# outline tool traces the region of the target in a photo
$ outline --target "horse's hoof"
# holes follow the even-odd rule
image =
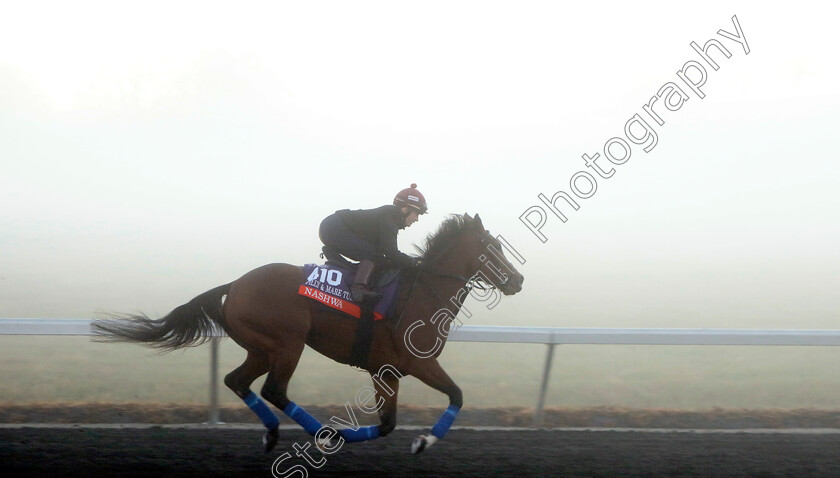
[[[273,450],[276,445],[278,441],[279,435],[278,430],[276,427],[275,429],[268,431],[263,437],[264,450],[266,454],[267,453]]]
[[[324,438],[320,440],[315,440],[315,445],[317,449],[321,452],[325,454],[330,454],[335,452],[335,448],[332,444],[332,441],[328,438]]]
[[[411,446],[411,454],[417,454],[425,450],[427,443],[425,436],[422,435],[417,437],[412,441]]]

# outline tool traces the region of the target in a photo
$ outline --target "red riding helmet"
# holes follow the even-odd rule
[[[428,209],[426,201],[423,195],[416,189],[417,185],[413,182],[409,188],[401,190],[394,198],[393,204],[397,206],[407,206],[412,207],[418,210],[420,214],[426,214]]]

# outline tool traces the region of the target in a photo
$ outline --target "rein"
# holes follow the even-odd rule
[[[398,328],[408,304],[416,289],[419,281],[435,295],[439,303],[448,303],[428,280],[422,277],[423,273],[429,274],[438,277],[451,279],[466,283],[465,284],[468,293],[474,288],[483,291],[489,289],[496,289],[495,285],[486,283],[482,278],[475,275],[469,279],[459,275],[449,274],[432,271],[424,269],[416,269],[417,273],[400,312],[395,323],[395,328]],[[459,307],[463,306],[463,299],[459,305]]]
[[[469,279],[460,276],[440,274],[429,271],[428,273],[438,277],[455,279],[461,282],[465,282],[466,290],[469,293],[474,288],[481,290],[486,290],[485,284],[483,283],[482,279],[473,277]],[[446,301],[434,287],[425,279],[421,279],[422,283],[433,293],[438,300],[439,303],[446,303]],[[460,300],[459,308],[463,306],[463,300],[467,299],[464,295],[464,298]],[[493,290],[496,287],[491,284],[490,286]],[[422,273],[422,270],[418,275],[418,279]],[[458,300],[457,295],[454,299]]]
[[[465,283],[468,292],[474,288],[481,290],[487,290],[487,285],[491,289],[496,289],[495,285],[486,283],[481,277],[476,277],[477,273],[470,278],[458,275],[441,273],[433,271],[420,269],[418,272],[418,277],[424,272],[433,276],[457,280]],[[432,290],[440,297],[436,290],[430,285],[426,279],[422,279],[423,283]]]

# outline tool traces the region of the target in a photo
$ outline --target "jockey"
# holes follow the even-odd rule
[[[419,215],[427,213],[427,206],[424,196],[416,189],[417,185],[412,183],[410,187],[401,191],[394,197],[393,204],[366,210],[340,210],[325,218],[320,224],[319,237],[324,244],[336,250],[343,255],[360,262],[351,291],[355,302],[379,296],[376,292],[369,289],[369,282],[375,267],[384,263],[386,260],[399,267],[413,267],[418,265],[419,259],[400,252],[397,246],[397,235],[399,231],[418,221]]]

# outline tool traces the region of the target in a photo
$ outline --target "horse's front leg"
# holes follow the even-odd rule
[[[443,438],[456,418],[463,404],[461,390],[445,372],[436,359],[432,358],[416,360],[409,373],[424,383],[445,394],[449,397],[449,406],[433,427],[429,436],[421,435],[414,439],[411,445],[411,452],[415,454],[421,452]]]

